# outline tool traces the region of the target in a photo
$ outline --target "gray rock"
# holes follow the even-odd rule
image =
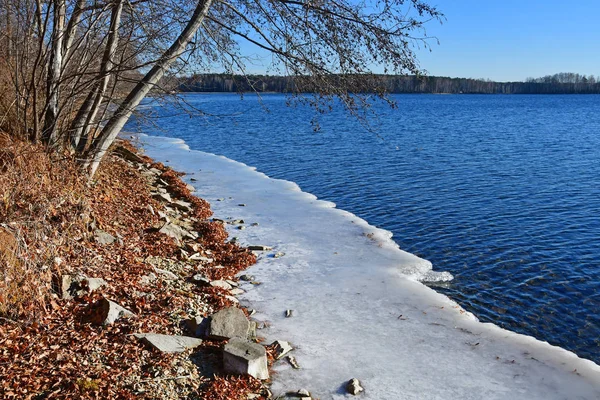
[[[162,173],[162,171],[154,167],[149,169],[149,172],[153,173],[155,175],[161,175]]]
[[[291,391],[286,393],[284,399],[292,399],[311,400],[311,395],[309,391],[305,389],[300,389],[300,390],[293,392]]]
[[[179,353],[191,348],[197,347],[202,343],[201,339],[183,336],[176,336],[159,334],[149,333],[142,333],[140,334],[133,334],[136,338],[148,344],[154,348],[164,353]]]
[[[205,337],[209,328],[210,320],[209,318],[206,318],[198,316],[197,317],[186,320],[185,323],[186,328],[196,337]]]
[[[292,317],[293,315],[293,310],[289,309],[285,311],[285,317],[288,318]]]
[[[196,191],[195,187],[189,184],[186,184],[186,188],[191,192],[195,192]]]
[[[234,307],[228,307],[212,315],[210,321],[208,336],[214,339],[247,338],[250,326],[250,323],[241,309]]]
[[[187,231],[179,226],[168,222],[158,231],[177,240],[182,241],[186,237],[192,237],[191,232]]]
[[[261,245],[251,245],[247,247],[247,248],[252,251],[267,251],[272,250],[272,247]]]
[[[249,342],[243,339],[234,338],[230,340],[224,349],[223,358],[225,371],[229,373],[240,374],[246,374],[258,379],[264,380],[269,378],[266,351],[264,347],[259,344]]]
[[[364,389],[360,384],[360,381],[355,378],[351,378],[346,385],[346,388],[347,392],[353,395],[356,395],[365,390]]]
[[[203,256],[198,253],[196,253],[189,257],[189,260],[196,261],[200,261],[206,263],[210,263],[214,261],[214,259]]]
[[[232,286],[230,284],[223,280],[216,280],[210,282],[210,286],[215,287],[221,288],[227,290],[231,290],[232,288]]]
[[[172,199],[170,195],[167,193],[163,193],[157,192],[152,194],[152,197],[160,201],[166,202],[168,203],[172,203]]]
[[[154,271],[163,277],[164,279],[169,280],[176,280],[180,278],[177,275],[170,271],[154,267]]]
[[[116,238],[113,236],[102,230],[98,229],[94,231],[94,239],[98,244],[103,245],[111,244],[115,242]]]
[[[88,278],[86,279],[87,283],[88,291],[92,292],[106,286],[108,286],[108,284],[104,279],[100,278]]]
[[[247,228],[245,226],[241,225],[236,228],[239,230],[244,230]]]
[[[252,281],[256,278],[254,276],[247,274],[243,274],[245,275],[241,275],[239,278],[244,281]]]
[[[166,222],[170,222],[170,220],[166,213],[162,212],[163,211],[158,211],[157,213],[160,219],[165,221]]]
[[[139,281],[140,284],[143,285],[148,285],[154,282],[157,278],[157,276],[153,273],[152,272],[147,275],[142,276]]]
[[[299,364],[297,362],[294,356],[287,356],[286,359],[291,366],[295,369],[299,369],[301,368]]]
[[[238,206],[243,207],[247,206],[246,205],[245,203],[239,203]]]
[[[104,298],[100,300],[100,317],[102,325],[108,325],[113,323],[117,320],[123,317],[129,317],[135,314],[126,309],[118,304],[107,299]]]
[[[255,222],[250,225],[252,226],[259,226],[259,223],[257,222]]]
[[[60,288],[60,292],[61,298],[66,300],[71,299],[73,298],[72,291],[73,281],[73,277],[70,275],[64,275],[61,277]]]
[[[283,252],[276,252],[273,256],[273,258],[280,258],[284,256],[286,254]]]
[[[272,343],[272,346],[274,346],[275,354],[275,358],[278,360],[282,358],[294,349],[292,347],[287,341],[281,341],[279,340]]]
[[[238,220],[233,220],[228,222],[228,224],[234,225],[238,225],[243,224],[245,223],[243,219],[236,219]]]
[[[203,275],[201,274],[195,274],[192,278],[193,281],[198,284],[203,285],[208,285],[210,284],[210,280]]]
[[[242,294],[246,292],[242,289],[238,288],[234,288],[230,290],[229,293],[234,296],[237,296]]]
[[[179,200],[177,201],[173,201],[170,205],[184,212],[190,212],[192,209],[192,205],[191,203]]]
[[[239,284],[238,283],[234,281],[229,279],[225,279],[226,282],[230,284],[234,288],[239,286]]]

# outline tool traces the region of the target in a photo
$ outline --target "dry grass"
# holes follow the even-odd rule
[[[12,319],[33,320],[46,311],[51,302],[51,277],[54,269],[60,268],[57,249],[72,237],[84,234],[87,205],[84,196],[86,189],[84,181],[77,172],[72,161],[68,159],[48,156],[40,146],[13,140],[5,134],[0,139],[0,223],[3,227],[0,237],[0,316]]]

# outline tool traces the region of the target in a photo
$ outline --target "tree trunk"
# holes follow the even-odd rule
[[[123,5],[123,0],[118,0],[112,9],[110,28],[106,45],[99,73],[100,81],[94,84],[92,90],[84,102],[71,126],[71,147],[81,154],[86,149],[89,130],[91,125],[95,119],[103,97],[107,89],[111,74],[110,71],[114,66],[113,57],[117,47],[119,39],[119,30]]]
[[[205,17],[212,3],[212,0],[200,0],[190,20],[180,35],[167,51],[163,54],[154,66],[135,87],[129,94],[94,141],[89,151],[84,167],[88,169],[90,179],[93,177],[100,163],[106,152],[131,115],[134,110],[151,89],[156,85],[170,66],[184,51],[186,47],[202,24]]]
[[[58,142],[56,127],[58,117],[59,103],[59,82],[62,68],[65,18],[66,10],[65,0],[53,0],[53,24],[51,53],[47,81],[47,102],[45,116],[44,127],[42,137],[47,146],[52,148],[57,146]]]

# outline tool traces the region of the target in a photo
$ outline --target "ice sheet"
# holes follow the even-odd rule
[[[273,246],[273,250],[261,253],[258,263],[247,271],[263,284],[256,286],[246,283],[241,286],[247,292],[240,297],[244,304],[257,310],[256,319],[270,322],[270,327],[258,332],[269,343],[275,340],[287,340],[295,346],[293,353],[302,369],[296,370],[283,360],[276,363],[272,390],[276,393],[305,388],[321,399],[338,399],[352,396],[345,394],[344,383],[351,378],[359,378],[366,390],[359,397],[370,399],[600,399],[600,366],[567,351],[529,337],[504,330],[492,324],[483,324],[448,298],[419,283],[418,279],[448,279],[449,276],[433,272],[429,262],[399,249],[388,232],[374,227],[352,214],[335,208],[333,203],[317,200],[315,196],[302,192],[296,183],[272,179],[250,167],[227,158],[189,149],[182,140],[141,136],[147,155],[188,174],[184,179],[197,188],[200,196],[209,200],[217,218],[245,219],[247,228],[243,231],[231,226],[230,235],[239,237],[241,244]],[[284,318],[285,309],[294,309],[292,318]],[[277,252],[286,253],[282,258],[271,257]]]

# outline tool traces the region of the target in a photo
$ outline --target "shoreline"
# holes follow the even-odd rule
[[[477,351],[485,353],[499,364],[504,364],[499,368],[488,361],[479,366],[491,370],[497,369],[501,370],[509,363],[515,366],[512,372],[508,372],[514,376],[514,371],[518,371],[517,375],[536,375],[525,373],[529,369],[537,370],[550,369],[559,381],[562,380],[561,386],[569,385],[570,378],[589,380],[590,386],[585,389],[596,396],[598,392],[598,386],[591,383],[600,376],[600,367],[589,360],[582,359],[567,350],[553,346],[530,337],[504,330],[494,325],[480,323],[472,316],[446,297],[418,283],[399,277],[400,273],[394,272],[392,268],[387,268],[387,271],[377,270],[378,276],[384,276],[394,283],[387,286],[394,286],[392,292],[402,295],[403,292],[409,292],[413,296],[418,295],[421,299],[420,304],[412,299],[407,303],[421,311],[421,315],[414,315],[408,319],[417,318],[422,320],[417,322],[417,332],[421,334],[424,323],[428,325],[427,329],[442,330],[438,335],[447,340],[452,339],[450,347],[460,355],[460,350],[454,346],[462,347],[456,341],[456,336],[460,336],[464,339],[462,345],[469,343],[462,351],[467,352]],[[213,179],[209,185],[208,199],[213,200],[211,196],[227,197],[225,193],[219,194],[215,192],[219,190],[223,191],[229,185],[238,185],[237,191],[229,188],[230,193],[235,193],[239,201],[245,201],[241,196],[248,193],[253,194],[261,190],[267,190],[268,186],[280,185],[279,191],[286,191],[298,192],[290,205],[291,209],[300,204],[313,203],[320,204],[314,208],[329,208],[331,212],[328,216],[336,214],[340,221],[352,219],[358,222],[358,218],[348,213],[331,207],[331,203],[325,203],[317,200],[312,195],[304,193],[293,183],[271,179],[240,163],[210,154],[190,150],[183,141],[172,139],[156,137],[147,137],[141,141],[148,141],[150,147],[158,147],[154,149],[147,149],[147,153],[151,155],[161,157],[165,160],[169,158],[176,160],[172,164],[175,168],[196,174],[205,178],[209,176]],[[237,219],[239,215],[226,215],[243,209],[244,213],[238,213],[246,219],[248,215],[266,219],[265,212],[269,211],[264,209],[256,210],[250,210],[250,214],[246,213],[250,207],[245,207],[237,209],[233,206],[228,207],[222,202],[212,202],[216,207],[215,211],[221,219],[230,216]],[[292,334],[293,326],[289,329],[278,327],[277,323],[289,324],[289,320],[285,319],[272,310],[259,316],[272,322],[270,329],[276,333],[286,332],[297,338]],[[281,295],[282,290],[269,294],[265,291],[260,293],[261,288],[266,287],[263,283],[254,293],[244,295],[242,298],[252,304],[265,305],[265,297]],[[318,396],[334,396],[341,394],[336,391],[343,380],[337,379],[337,386],[333,388],[331,382],[326,384],[320,379],[320,386],[315,390]],[[371,229],[377,237],[382,246],[390,250],[389,235],[386,239],[387,233],[371,226],[361,220],[360,224],[364,234],[364,229]],[[314,354],[315,349],[303,349],[301,344],[297,357],[300,362],[301,357],[307,356],[309,360],[309,368],[313,369],[313,373],[318,373],[311,363],[311,357],[323,362],[323,357]],[[380,395],[391,392],[381,392],[373,391],[373,383],[379,381],[375,377],[365,380],[367,391],[364,395],[368,398],[385,398]],[[279,368],[277,378],[288,383],[298,378],[299,373],[295,374],[287,368]],[[223,173],[216,170],[228,168],[239,176],[237,180],[234,179],[224,183],[218,189],[212,186],[218,184],[214,181],[224,181]],[[263,259],[255,266],[251,267],[251,271],[255,270],[262,273],[266,272],[267,267],[273,268],[274,261],[270,259]],[[439,398],[459,398],[456,393],[463,389],[454,387],[450,392],[450,397],[439,393]],[[556,393],[550,391],[545,394],[541,392],[529,393],[530,398],[541,398],[546,397],[551,393],[558,397]],[[289,225],[288,221],[279,219],[275,216],[267,219],[274,224],[280,224]],[[546,385],[537,375],[535,380],[527,382],[538,389],[537,384]],[[310,389],[310,379],[303,375],[300,385]],[[466,373],[477,373],[471,369],[461,366],[454,369],[455,373],[461,370]],[[265,185],[258,185],[254,180],[255,188],[248,188],[250,180],[257,178]],[[407,396],[411,393],[417,393],[409,391],[398,391],[398,395]],[[245,236],[258,241],[261,236],[257,233],[253,233],[254,236]],[[277,267],[275,272],[281,277],[287,275],[280,271],[282,267]],[[199,164],[190,163],[187,159],[202,160]],[[487,394],[494,398],[499,394],[492,391]],[[444,352],[444,346],[431,346]],[[356,373],[356,377],[362,380],[366,378]],[[281,250],[282,243],[279,247],[275,245],[274,250]],[[277,261],[286,260],[288,251],[285,256]],[[280,385],[283,390],[287,389],[284,383]],[[354,357],[348,357],[354,361],[361,361]],[[330,387],[329,391],[323,391],[323,387]],[[331,282],[327,281],[326,289],[330,287]],[[431,398],[438,398],[433,391]],[[246,233],[251,230],[243,230],[241,236]],[[253,200],[264,200],[263,198],[257,197]],[[511,382],[510,386],[514,386],[510,379],[504,383]],[[168,154],[178,154],[177,158]],[[213,165],[212,169],[205,167],[208,165]],[[450,362],[445,357],[442,362]],[[283,310],[281,302],[278,309]],[[505,358],[507,350],[511,353]],[[346,376],[345,380],[349,379],[353,376]],[[475,377],[475,382],[482,383]],[[408,317],[409,313],[400,315]],[[404,331],[410,335],[411,330]],[[257,231],[261,228],[258,227],[252,231]],[[575,393],[571,390],[564,393]],[[583,395],[583,398],[594,398]],[[297,296],[291,296],[295,301]],[[445,328],[435,328],[441,325]],[[397,247],[391,251],[398,251]],[[449,378],[447,383],[453,382]],[[397,326],[393,329],[402,329]],[[498,345],[498,342],[505,342],[502,344]],[[431,340],[434,335],[429,335]],[[398,308],[398,302],[394,302]],[[415,343],[415,345],[420,344],[424,342]],[[493,357],[490,353],[496,353]],[[383,371],[379,368],[378,373]],[[485,352],[480,350],[486,348]],[[406,300],[406,293],[403,295]],[[247,206],[251,206],[250,201]],[[260,312],[260,307],[256,307]],[[377,300],[382,301],[379,297]],[[484,340],[488,342],[484,344]]]

